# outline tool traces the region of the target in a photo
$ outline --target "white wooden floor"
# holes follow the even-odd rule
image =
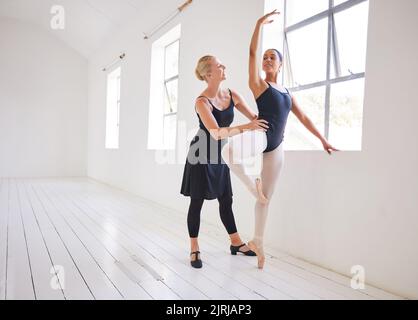
[[[228,240],[221,226],[202,224],[200,237],[204,268],[200,270],[191,269],[188,258],[189,246],[188,242],[185,215],[159,206],[127,193],[91,180],[81,179],[0,179],[0,299],[77,299],[219,299],[224,300],[247,299],[401,299],[379,289],[367,286],[366,290],[356,291],[350,288],[350,279],[283,254],[270,250],[265,268],[262,272],[256,268],[256,257],[230,256]]]

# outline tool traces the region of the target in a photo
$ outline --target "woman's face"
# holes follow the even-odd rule
[[[211,81],[222,81],[226,79],[226,73],[225,71],[226,67],[221,63],[219,59],[215,58],[213,58],[211,62],[211,68],[209,73],[208,74],[208,80]]]
[[[263,71],[267,73],[277,73],[279,72],[282,65],[282,63],[276,51],[274,50],[268,50],[264,53],[263,60]]]

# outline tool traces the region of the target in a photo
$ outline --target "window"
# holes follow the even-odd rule
[[[364,86],[367,39],[368,15],[369,2],[365,0],[280,0],[284,8],[284,34],[283,41],[284,61],[283,82],[293,93],[303,109],[313,121],[317,127],[332,144],[342,150],[361,150]],[[319,142],[311,133],[306,130],[295,117],[290,115],[286,134],[287,138],[286,148],[293,150],[308,150],[323,149]]]
[[[107,149],[119,149],[119,130],[120,108],[120,95],[121,73],[121,68],[119,67],[107,75],[107,100],[106,123],[106,141],[105,145]]]
[[[151,76],[150,105],[148,139],[148,149],[161,150],[173,150],[176,144],[177,124],[178,93],[179,77],[179,65],[180,37],[181,27],[178,25],[152,44]]]

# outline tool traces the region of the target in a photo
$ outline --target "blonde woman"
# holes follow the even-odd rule
[[[253,113],[241,96],[233,90],[221,88],[221,84],[226,78],[225,66],[215,56],[204,56],[198,62],[195,73],[198,79],[206,82],[207,87],[199,96],[196,101],[195,108],[199,122],[199,131],[192,141],[185,166],[180,193],[191,198],[188,214],[187,221],[191,247],[191,265],[195,268],[202,268],[202,262],[200,255],[198,239],[201,211],[204,201],[217,199],[219,203],[219,210],[221,219],[229,235],[231,243],[230,250],[233,255],[240,253],[249,256],[255,256],[254,252],[241,240],[236,227],[232,207],[232,191],[229,168],[222,160],[220,151],[228,138],[246,131],[258,130],[267,131],[267,121],[257,119],[257,115]],[[235,108],[251,121],[241,126],[229,127],[233,121]]]

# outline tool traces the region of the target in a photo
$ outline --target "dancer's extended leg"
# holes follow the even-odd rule
[[[253,176],[259,176],[258,172],[254,174],[254,172],[248,174],[248,164],[253,161],[256,157],[261,155],[266,148],[267,142],[266,134],[262,131],[249,131],[231,138],[222,150],[222,156],[224,160],[228,165],[231,170],[244,184],[248,189],[260,202],[264,203],[268,202],[262,191],[262,181],[261,181]]]

